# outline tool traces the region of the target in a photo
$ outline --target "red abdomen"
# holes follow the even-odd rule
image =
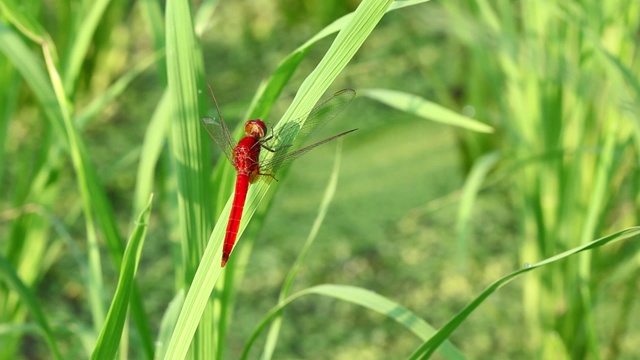
[[[224,240],[222,260],[221,265],[224,267],[234,246],[237,236],[245,202],[249,184],[254,182],[259,174],[259,167],[258,162],[259,158],[260,146],[259,140],[251,137],[244,137],[239,143],[234,150],[234,155],[233,164],[238,173],[236,181],[235,193]]]

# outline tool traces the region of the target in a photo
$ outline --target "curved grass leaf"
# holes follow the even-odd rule
[[[424,340],[428,339],[436,332],[434,328],[408,309],[372,291],[352,286],[326,284],[309,288],[296,293],[285,300],[269,311],[262,320],[254,331],[246,344],[241,358],[246,359],[253,344],[265,327],[276,317],[280,314],[285,307],[297,299],[306,295],[314,294],[331,297],[353,303],[377,312],[399,323],[420,338]],[[460,351],[446,340],[440,352],[448,359],[463,359],[465,358]]]
[[[412,355],[409,359],[425,359],[430,357],[435,351],[476,308],[493,293],[517,277],[525,273],[540,267],[562,260],[586,250],[591,250],[605,245],[609,243],[618,241],[630,238],[640,234],[640,227],[631,227],[593,241],[589,243],[564,252],[534,264],[525,264],[525,267],[510,274],[494,282],[473,301],[461,311],[430,339],[420,346]]]

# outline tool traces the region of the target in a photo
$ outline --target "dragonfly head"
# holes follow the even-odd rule
[[[266,125],[259,119],[251,120],[246,122],[245,127],[245,132],[246,136],[248,136],[259,139],[264,137],[267,131]]]

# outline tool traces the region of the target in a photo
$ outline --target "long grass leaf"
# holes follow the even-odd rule
[[[215,320],[212,316],[199,323],[209,301],[210,294],[220,272],[219,266],[212,269],[214,262],[209,263],[203,250],[212,219],[206,188],[210,169],[210,159],[208,151],[202,151],[204,147],[204,132],[199,122],[200,112],[198,107],[199,87],[198,80],[202,78],[202,57],[199,46],[196,42],[189,3],[178,0],[169,0],[166,6],[166,46],[169,93],[172,101],[172,122],[170,143],[177,183],[179,234],[182,247],[185,272],[185,279],[181,279],[189,291],[186,296],[184,306],[179,316],[165,355],[166,359],[181,359],[185,357],[194,337],[193,356],[197,358],[211,358],[215,356],[213,328]],[[197,276],[208,267],[206,276]],[[195,332],[201,323],[198,333]]]
[[[341,30],[353,20],[354,13],[349,13],[336,20],[328,25],[307,41],[296,49],[278,64],[276,69],[265,83],[260,88],[253,100],[247,118],[266,118],[271,108],[280,95],[282,90],[312,47],[314,45],[321,40]],[[423,3],[431,0],[408,0],[406,1],[395,1],[386,11],[388,12],[406,7]]]
[[[68,142],[68,148],[78,180],[78,187],[80,191],[83,203],[83,210],[85,217],[90,276],[88,284],[91,307],[94,325],[98,331],[104,322],[105,312],[103,301],[103,288],[102,263],[97,236],[97,230],[94,215],[92,211],[92,195],[88,171],[90,166],[86,149],[83,145],[71,117],[70,103],[65,92],[62,80],[55,61],[53,44],[44,41],[42,45],[45,62],[60,111],[65,132],[65,136]]]

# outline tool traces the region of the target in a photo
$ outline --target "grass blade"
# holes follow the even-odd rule
[[[452,111],[446,108],[417,96],[399,91],[382,89],[366,89],[358,91],[361,94],[402,111],[435,121],[473,131],[487,133],[494,132],[492,127]]]
[[[592,250],[610,243],[627,239],[640,234],[640,227],[633,227],[615,233],[593,241],[589,243],[564,252],[534,264],[525,264],[525,267],[510,274],[494,282],[473,301],[461,311],[430,339],[418,348],[411,357],[411,359],[425,359],[430,357],[435,351],[471,313],[493,293],[517,277],[525,273],[533,270],[568,258],[583,251]]]
[[[153,195],[152,195],[143,211],[139,216],[125,251],[121,269],[119,275],[119,281],[104,325],[99,335],[98,340],[91,357],[93,359],[111,359],[115,357],[122,335],[128,307],[133,289],[141,253],[146,235],[146,232],[151,210]]]
[[[72,31],[71,48],[66,53],[66,61],[63,68],[64,84],[64,88],[67,94],[72,94],[77,82],[77,79],[94,37],[96,29],[100,21],[104,19],[104,14],[111,0],[98,0],[90,2],[86,2],[82,3],[90,9],[81,8],[82,15],[78,17],[80,21],[78,28]]]
[[[426,340],[436,332],[434,328],[408,309],[372,291],[356,287],[330,284],[325,284],[306,289],[296,293],[274,307],[269,312],[262,320],[252,334],[243,352],[242,359],[246,359],[253,344],[262,331],[273,319],[279,315],[285,307],[297,299],[306,295],[314,294],[327,296],[353,303],[377,312],[397,322],[402,325],[421,339]],[[448,359],[465,359],[462,353],[447,341],[441,349],[441,353]]]
[[[198,107],[199,89],[198,79],[202,79],[202,57],[199,46],[196,42],[189,3],[178,0],[169,0],[166,6],[166,36],[167,68],[169,96],[172,101],[172,121],[170,144],[177,181],[177,209],[179,225],[177,229],[182,247],[182,258],[185,278],[178,280],[188,291],[165,355],[166,359],[181,359],[185,357],[193,339],[192,353],[195,358],[211,358],[215,356],[213,327],[216,323],[212,312],[201,321],[202,316],[209,302],[211,292],[220,272],[219,266],[212,270],[213,264],[206,259],[205,243],[212,221],[210,203],[207,199],[207,188],[209,184],[210,158],[208,151],[203,151],[205,135],[199,121],[201,112]],[[197,276],[206,270],[206,276]]]

